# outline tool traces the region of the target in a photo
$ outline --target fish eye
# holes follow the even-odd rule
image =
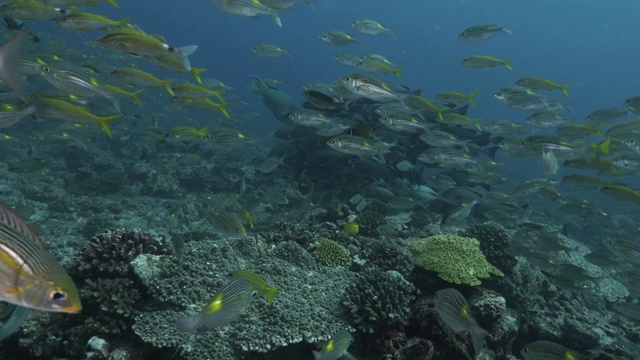
[[[59,302],[67,300],[67,293],[63,291],[60,289],[54,289],[49,292],[49,298],[55,302]]]
[[[332,144],[336,144],[337,142],[337,140],[330,140],[329,143]]]
[[[351,78],[350,77],[346,77],[343,79],[347,82],[350,82],[351,80]]]
[[[209,133],[207,136],[206,134],[203,138],[203,142],[204,140],[205,142],[210,140],[211,139],[211,135]]]
[[[50,68],[45,66],[46,67],[42,67],[42,69],[43,71],[48,73],[49,72],[52,70]]]

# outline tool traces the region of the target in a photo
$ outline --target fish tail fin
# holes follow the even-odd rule
[[[275,288],[267,288],[265,292],[266,292],[267,302],[270,306],[272,303],[273,299],[277,293],[278,289],[274,287]]]
[[[389,34],[393,39],[397,39],[397,37],[394,32],[390,30],[389,33]]]
[[[117,8],[120,8],[120,5],[114,0],[106,0],[106,2],[107,2],[113,6]]]
[[[142,102],[138,95],[139,95],[146,89],[142,89],[129,93],[129,97],[137,104],[141,106]]]
[[[190,72],[194,77],[198,83],[202,84],[202,80],[200,76],[200,74],[206,71],[206,69],[204,68],[192,68],[190,71]]]
[[[402,77],[401,72],[405,69],[403,66],[392,71],[397,78],[401,80],[402,80]]]
[[[161,82],[161,86],[172,96],[175,96],[175,94],[171,86],[171,84],[177,79],[169,79]]]
[[[182,47],[174,49],[173,50],[173,51],[177,57],[181,62],[186,71],[191,71],[191,65],[188,56],[192,54],[198,49],[198,45],[189,45],[187,46]]]
[[[605,154],[608,154],[610,151],[611,138],[606,140],[597,145],[597,149],[601,152]]]
[[[513,70],[513,68],[511,64],[511,60],[512,62],[513,58],[508,58],[510,59],[506,59],[501,62],[507,69],[512,70]]]
[[[17,63],[18,58],[22,52],[22,48],[25,40],[32,33],[25,29],[12,39],[0,45],[0,78],[6,85],[22,99],[26,101],[27,97],[23,89],[22,76]]]
[[[220,89],[214,91],[213,90],[211,94],[222,102],[224,103],[225,101],[222,96],[222,92],[226,89],[222,88]]]
[[[499,147],[495,146],[493,147],[489,147],[484,150],[484,152],[487,156],[493,160],[495,160],[495,158],[496,154],[499,149]]]
[[[276,14],[275,13],[270,15],[272,19],[276,24],[278,27],[282,27],[282,23],[280,17]]]
[[[489,333],[478,325],[473,326],[468,330],[471,336],[475,354],[479,354],[482,349],[485,345],[485,340]]]
[[[232,104],[229,103],[224,103],[220,104],[216,104],[215,107],[218,111],[219,111],[227,118],[229,118],[230,117],[226,109],[228,107]]]
[[[479,90],[476,90],[468,96],[467,97],[468,102],[473,106],[477,105],[475,103],[475,102],[474,98],[479,94]]]
[[[209,126],[207,125],[208,126],[204,126],[202,129],[198,130],[198,134],[203,137],[204,137],[209,134]]]
[[[560,88],[563,93],[568,97],[570,97],[570,94],[568,90],[573,84],[569,83],[571,84],[562,85]]]
[[[133,17],[130,16],[118,21],[116,26],[119,28],[122,28],[128,26]]]
[[[109,125],[112,121],[117,120],[120,116],[116,115],[115,116],[103,117],[96,117],[95,120],[103,129],[107,134],[111,139],[112,137],[112,133],[110,128]]]
[[[189,317],[181,318],[175,321],[175,326],[179,329],[186,332],[190,332],[196,330],[199,323],[200,317],[196,316],[191,316]]]
[[[506,33],[510,35],[514,35],[513,34],[509,29],[506,28],[511,25],[504,25],[506,26],[502,26],[500,29],[501,32]]]

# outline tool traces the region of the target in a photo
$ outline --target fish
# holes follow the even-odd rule
[[[132,55],[141,56],[145,55],[149,56],[166,55],[170,55],[176,57],[182,64],[183,68],[187,71],[191,71],[191,65],[188,56],[194,53],[198,47],[197,45],[191,45],[178,48],[172,47],[160,36],[147,34],[139,30],[131,28],[118,28],[109,31],[105,34],[96,40],[97,44],[109,49],[121,51]]]
[[[204,86],[186,83],[172,86],[173,95],[177,97],[189,97],[193,98],[200,97],[207,97],[211,96],[215,97],[220,101],[224,103],[225,101],[221,94],[227,89],[223,88],[212,90]]]
[[[381,35],[388,35],[395,39],[396,37],[393,31],[385,27],[377,21],[369,19],[357,19],[350,22],[349,24],[352,28],[360,33],[368,35],[376,36]]]
[[[333,58],[341,64],[349,66],[354,66],[362,60],[359,56],[347,53],[339,53],[333,56]]]
[[[558,160],[553,151],[544,149],[542,151],[542,171],[543,175],[548,177],[552,177],[556,175],[559,168]]]
[[[258,293],[266,296],[268,305],[272,305],[273,299],[277,293],[278,289],[274,287],[270,288],[262,278],[256,274],[248,270],[239,269],[234,271],[233,271],[230,277],[232,279],[244,279],[250,284],[254,291]]]
[[[16,94],[22,101],[27,101],[27,95],[24,90],[22,75],[19,69],[18,61],[21,54],[25,42],[31,31],[23,30],[13,38],[0,46],[0,80]]]
[[[336,360],[342,357],[345,357],[351,360],[356,359],[348,353],[349,346],[353,343],[354,339],[346,329],[343,329],[331,337],[327,343],[318,351],[312,351],[315,360]]]
[[[109,74],[109,76],[129,85],[151,87],[162,87],[172,96],[176,96],[170,84],[176,80],[174,79],[162,80],[150,73],[134,68],[119,68],[112,70]]]
[[[357,68],[365,71],[370,73],[387,74],[394,74],[398,79],[402,80],[401,72],[405,69],[401,67],[394,64],[390,64],[382,62],[372,59],[366,59],[358,62],[354,65]]]
[[[214,109],[218,111],[227,118],[231,117],[226,109],[226,108],[232,105],[229,103],[217,103],[206,97],[180,97],[174,96],[171,100],[171,102],[178,105],[182,107],[196,109],[205,110],[209,110]]]
[[[554,342],[544,340],[540,340],[530,343],[522,348],[521,353],[525,360],[581,360],[586,358],[583,355],[576,351],[572,350]]]
[[[264,104],[272,113],[276,119],[288,125],[293,125],[295,124],[288,116],[296,107],[289,95],[282,91],[274,87],[268,85],[260,78],[254,75],[250,75],[255,79],[251,85],[251,91],[261,96]]]
[[[392,146],[396,146],[393,144],[379,143],[381,142],[374,143],[360,137],[351,135],[339,135],[328,140],[326,144],[333,149],[341,153],[349,155],[355,155],[362,158],[367,157],[386,154]]]
[[[460,92],[446,92],[440,93],[436,95],[435,100],[439,102],[444,103],[460,104],[466,101],[473,106],[476,106],[474,98],[479,94],[479,89],[470,94],[466,95]]]
[[[217,295],[202,309],[198,315],[177,319],[174,325],[181,331],[189,332],[209,330],[227,325],[238,319],[241,315],[245,313],[254,296],[256,291],[250,282],[244,278],[236,278],[226,283]]]
[[[98,116],[91,113],[87,108],[69,103],[69,102],[51,97],[43,97],[35,100],[36,114],[58,119],[82,124],[91,123],[96,123],[100,125],[107,135],[111,138],[113,137],[109,124],[121,117],[119,115],[109,116]]]
[[[445,218],[443,219],[443,223],[447,225],[458,224],[462,223],[465,219],[469,217],[474,207],[477,205],[478,201],[479,200],[475,199],[468,203],[462,204],[458,209],[454,211]]]
[[[458,35],[458,39],[469,42],[474,42],[484,40],[491,38],[500,33],[505,33],[510,35],[513,33],[507,29],[507,26],[485,25],[476,25],[468,28],[463,31]]]
[[[466,58],[461,61],[460,66],[464,67],[475,68],[480,68],[495,67],[500,65],[505,67],[510,70],[514,70],[511,64],[512,58],[502,60],[492,56],[484,55],[474,55]]]
[[[21,20],[55,20],[62,16],[66,13],[66,10],[62,9],[35,1],[6,1],[0,4],[0,15],[4,17],[9,17]]]
[[[210,139],[209,132],[209,126],[204,126],[203,128],[199,129],[189,126],[177,126],[168,131],[168,136],[178,139],[193,140],[202,140],[206,141]]]
[[[10,30],[22,31],[26,31],[30,33],[33,43],[40,43],[40,38],[36,35],[31,32],[25,22],[20,20],[9,17],[4,17],[0,20],[5,27]]]
[[[257,170],[264,174],[269,174],[273,172],[279,167],[284,164],[284,155],[283,157],[271,156],[263,161],[260,165],[257,166]]]
[[[211,0],[217,8],[226,13],[239,16],[254,18],[258,18],[263,15],[269,16],[275,22],[278,27],[282,27],[282,23],[277,9],[273,9],[267,6],[258,0]]]
[[[346,105],[345,100],[338,96],[329,94],[321,91],[313,90],[306,90],[302,93],[305,97],[314,107],[322,109],[334,109],[341,106]]]
[[[319,35],[320,40],[330,45],[335,46],[347,46],[351,44],[355,44],[360,45],[360,41],[359,40],[344,32],[340,31],[328,31]]]
[[[290,57],[293,55],[289,51],[285,50],[280,47],[276,45],[270,44],[262,44],[252,47],[251,52],[261,57],[266,58],[276,58],[284,56],[288,56]]]
[[[66,14],[57,20],[57,25],[63,28],[67,29],[83,31],[96,30],[103,30],[114,27],[118,28],[122,28],[127,26],[131,20],[131,16],[118,21],[112,20],[102,15],[95,14],[84,12],[74,12],[72,13]]]
[[[32,105],[20,108],[17,108],[8,104],[2,104],[0,107],[0,129],[12,126],[27,116],[32,115],[36,110],[36,106]]]
[[[20,216],[4,204],[0,204],[0,269],[0,301],[5,301],[20,306],[33,309],[56,312],[77,313],[83,308],[74,282],[59,263],[45,248],[43,241],[27,224]]]
[[[628,109],[610,108],[602,108],[594,111],[587,116],[586,121],[587,125],[592,125],[598,127],[604,125],[608,125],[630,114],[629,113]]]
[[[118,86],[107,84],[103,85],[104,89],[113,94],[117,94],[124,95],[128,97],[138,105],[142,105],[142,101],[139,97],[138,94],[139,95],[146,89],[141,89],[134,91],[128,91]]]
[[[471,312],[469,305],[463,295],[453,288],[447,288],[436,292],[435,297],[435,305],[433,309],[440,317],[444,323],[456,333],[470,333],[475,353],[478,354],[485,344],[485,340],[489,333],[478,325]]]
[[[0,302],[0,342],[11,335],[18,330],[26,319],[29,314],[31,310],[28,308],[20,306],[6,302]]]
[[[568,84],[562,85],[555,82],[555,81],[539,77],[532,76],[528,77],[522,78],[516,81],[516,85],[524,87],[533,90],[546,90],[550,91],[555,90],[561,90],[565,96],[569,97],[570,95],[568,90],[573,84]]]
[[[120,103],[111,93],[101,87],[97,80],[93,77],[91,73],[86,72],[74,66],[68,65],[58,68],[47,65],[39,65],[36,69],[41,76],[48,82],[58,89],[65,92],[78,96],[88,96],[86,97],[96,96],[104,98],[111,102],[116,111],[120,113]]]
[[[233,213],[227,212],[219,212],[215,211],[212,213],[213,217],[213,225],[222,235],[234,237],[243,237],[247,236],[247,231],[245,227],[239,217]]]

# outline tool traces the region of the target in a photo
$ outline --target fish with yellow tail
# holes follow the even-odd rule
[[[77,313],[83,308],[74,282],[53,256],[49,254],[40,238],[26,223],[20,216],[3,204],[0,204],[0,300],[28,308],[56,312]]]
[[[485,338],[490,334],[478,325],[471,312],[470,307],[463,295],[453,288],[447,288],[436,292],[435,297],[435,306],[432,310],[438,313],[443,322],[457,334],[463,334],[470,333],[475,353],[478,354],[485,345]]]
[[[113,137],[109,124],[119,118],[119,115],[109,116],[98,116],[91,113],[87,108],[69,103],[63,100],[51,97],[43,97],[35,100],[36,110],[36,114],[43,116],[84,124],[94,122],[99,124],[109,137]]]
[[[109,49],[121,51],[132,55],[143,56],[171,55],[179,59],[186,72],[192,69],[188,56],[194,53],[198,47],[197,45],[191,45],[178,48],[172,47],[160,36],[148,34],[136,29],[130,28],[117,28],[108,32],[95,41],[100,45]]]
[[[242,279],[246,280],[257,293],[261,294],[266,296],[268,305],[272,305],[273,299],[277,293],[278,289],[274,287],[270,288],[262,278],[258,275],[248,270],[239,269],[234,271],[231,275],[231,279]]]
[[[198,315],[178,319],[175,323],[176,327],[184,332],[204,331],[228,325],[245,313],[255,294],[257,292],[249,281],[243,278],[236,278],[227,283],[213,299],[202,309]]]

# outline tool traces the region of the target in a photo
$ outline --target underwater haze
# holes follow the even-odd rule
[[[361,360],[631,360],[640,358],[640,92],[638,82],[638,1],[196,0],[5,0],[0,2],[0,150],[4,155],[0,167],[0,359],[145,359],[230,360],[240,359]]]

